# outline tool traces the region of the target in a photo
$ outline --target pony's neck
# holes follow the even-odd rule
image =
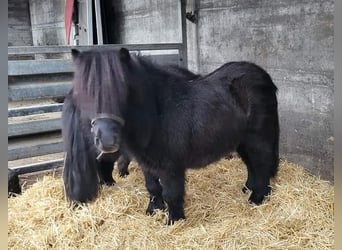
[[[158,88],[160,87],[164,88],[164,89],[169,87],[170,85],[179,84],[180,84],[185,80],[176,75],[171,73],[164,68],[160,65],[156,65],[150,62],[143,58],[139,58],[142,71],[143,71],[146,78],[144,79],[147,84],[151,84],[154,88]]]

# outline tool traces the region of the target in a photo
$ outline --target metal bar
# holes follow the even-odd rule
[[[93,25],[92,20],[93,22],[92,9],[92,0],[87,0],[86,3],[86,22],[87,43],[88,45],[92,45],[93,43]]]
[[[103,43],[102,24],[101,13],[101,9],[100,0],[94,0],[95,2],[95,11],[96,23],[97,39],[97,43],[98,45],[102,45]]]
[[[58,160],[53,160],[44,162],[28,164],[20,166],[14,167],[9,168],[13,170],[19,175],[24,174],[41,171],[47,170],[55,168],[63,167],[64,161],[64,159],[56,159]]]
[[[8,101],[16,101],[31,100],[47,98],[63,97],[69,92],[72,87],[72,82],[59,82],[55,83],[46,83],[36,84],[14,85],[9,85],[8,90]]]
[[[180,14],[181,22],[182,42],[182,47],[180,51],[181,59],[181,63],[183,67],[188,68],[187,49],[187,37],[186,20],[186,16],[185,18],[186,12],[186,4],[185,0],[180,0]]]
[[[61,128],[61,118],[59,117],[57,118],[48,119],[40,120],[34,120],[15,123],[9,123],[8,126],[8,137],[14,137],[18,136],[36,134],[40,133],[47,132],[59,131]]]
[[[63,107],[63,104],[57,103],[56,104],[52,104],[40,105],[28,107],[9,108],[8,111],[8,117],[13,117],[30,115],[46,113],[53,112],[61,112]]]
[[[63,142],[62,138],[55,138],[49,139],[43,138],[38,138],[35,140],[27,140],[17,141],[13,144],[15,145],[9,144],[8,149],[8,159],[9,161],[26,158],[40,156],[48,154],[58,153],[63,152]]]
[[[144,57],[148,57],[152,62],[160,64],[174,64],[179,65],[180,61],[180,55],[178,54],[165,54],[163,55],[144,55]]]
[[[83,50],[87,50],[98,47],[105,48],[114,48],[118,49],[124,47],[130,50],[178,50],[182,49],[182,43],[157,43],[155,44],[106,44],[102,45],[68,46],[14,46],[8,47],[8,55],[19,55],[40,54],[47,53],[51,54],[56,53],[70,53],[72,49],[77,49],[81,51]]]
[[[8,76],[25,75],[40,74],[61,73],[71,72],[73,71],[72,64],[71,60],[65,59],[51,59],[47,60],[24,60],[8,61]]]

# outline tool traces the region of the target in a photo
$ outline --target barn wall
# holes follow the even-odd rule
[[[334,80],[333,46],[334,2],[330,0],[325,1],[317,0],[227,0],[187,0],[187,11],[198,10],[198,24],[187,22],[188,36],[188,54],[189,68],[202,74],[210,72],[227,61],[238,60],[250,60],[264,67],[271,75],[279,89],[278,93],[281,129],[281,155],[285,158],[305,166],[311,171],[327,179],[333,180],[333,146],[334,142],[333,127],[333,102]],[[142,1],[122,0],[113,2],[117,23],[113,25],[119,42],[128,43],[176,42],[182,41],[178,18],[177,1],[147,0]]]
[[[181,32],[180,13],[178,9],[179,5],[178,1],[170,0],[141,0],[137,1],[133,0],[110,0],[112,13],[112,20],[115,24],[108,27],[108,32],[115,35],[111,38],[118,43],[152,43],[175,42],[182,42]]]
[[[66,45],[65,38],[64,15],[64,7],[65,1],[57,0],[29,0],[30,8],[30,12],[32,31],[33,45],[37,46],[44,45]]]
[[[329,179],[333,179],[333,145],[334,141],[333,128],[333,114],[334,72],[333,47],[334,1],[306,0],[298,0],[258,0],[243,1],[233,0],[228,1],[220,0],[200,0],[199,4],[198,41],[198,63],[200,72],[207,73],[219,66],[226,61],[237,60],[250,60],[264,67],[269,72],[279,89],[279,103],[281,134],[281,154],[287,159],[303,165],[316,174]]]
[[[29,8],[29,0],[12,0],[8,2],[8,46],[27,46],[32,45],[32,39],[31,26]]]

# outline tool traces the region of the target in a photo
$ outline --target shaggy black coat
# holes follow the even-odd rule
[[[270,178],[277,174],[278,160],[279,128],[276,87],[268,73],[260,67],[250,62],[228,62],[213,72],[203,77],[197,77],[192,81],[152,63],[142,57],[130,55],[126,49],[119,50],[95,50],[84,52],[72,51],[75,65],[74,98],[78,106],[86,116],[92,118],[99,113],[106,113],[123,119],[126,124],[114,133],[120,136],[121,148],[132,155],[140,165],[145,177],[146,187],[150,194],[150,200],[147,210],[147,214],[153,214],[155,209],[164,209],[166,201],[169,213],[168,224],[185,217],[184,213],[185,173],[187,168],[201,168],[219,159],[230,152],[237,151],[247,166],[248,176],[244,190],[249,188],[252,192],[248,200],[259,205],[270,192]],[[79,181],[85,184],[93,181],[92,169],[83,169]],[[91,193],[83,192],[84,198],[90,198]],[[115,122],[109,119],[107,124]],[[85,139],[77,138],[80,142]]]

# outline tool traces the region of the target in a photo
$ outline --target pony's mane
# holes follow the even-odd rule
[[[143,82],[149,84],[149,83],[166,84],[162,79],[167,79],[171,82],[179,84],[198,78],[199,76],[183,68],[176,65],[159,65],[152,62],[148,57],[131,54],[127,58],[123,58],[122,51],[115,49],[94,49],[80,53],[74,56],[74,63],[75,67],[74,74],[74,91],[73,95],[77,104],[84,111],[94,113],[106,113],[120,115],[125,111],[128,96],[129,84],[134,84],[136,93]]]
[[[88,51],[82,52],[74,58],[74,63],[75,67],[74,74],[74,96],[76,96],[77,104],[81,106],[83,110],[86,110],[98,113],[108,113],[119,112],[126,99],[127,93],[127,87],[125,84],[125,76],[124,71],[118,50],[108,49],[94,49]]]

